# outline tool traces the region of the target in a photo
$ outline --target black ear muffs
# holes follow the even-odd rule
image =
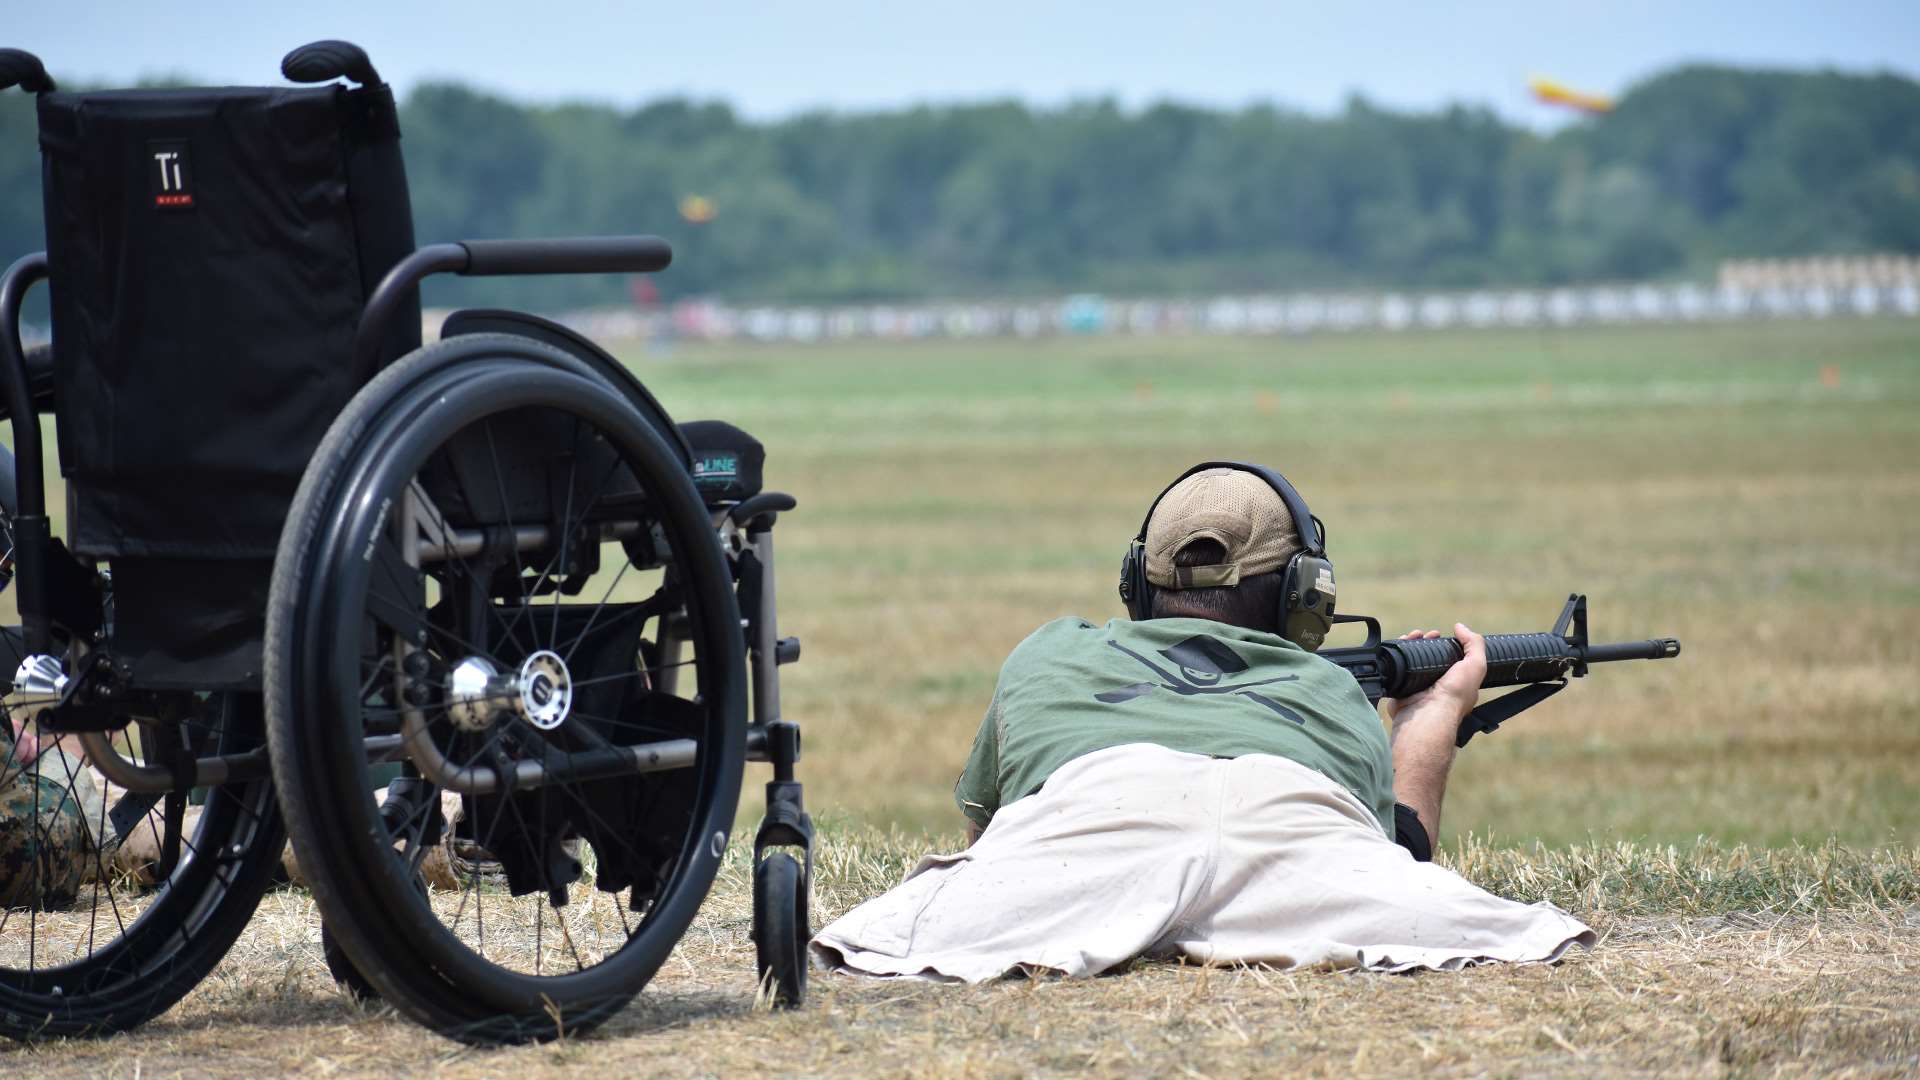
[[[1151,618],[1153,588],[1146,575],[1145,534],[1153,513],[1168,491],[1190,476],[1207,469],[1228,468],[1253,473],[1269,485],[1287,506],[1303,545],[1284,567],[1280,603],[1275,622],[1278,635],[1312,652],[1321,646],[1333,623],[1337,591],[1332,563],[1325,553],[1325,529],[1293,486],[1280,473],[1259,465],[1227,461],[1212,461],[1193,466],[1161,491],[1150,506],[1138,532],[1123,558],[1118,592],[1130,618],[1140,620]]]
[[[1331,628],[1335,609],[1336,589],[1331,561],[1301,552],[1291,558],[1284,572],[1279,625],[1280,636],[1315,652],[1324,642]]]
[[[1151,618],[1151,583],[1146,579],[1144,545],[1143,539],[1135,538],[1129,545],[1121,566],[1119,586],[1119,595],[1130,618],[1137,621]]]

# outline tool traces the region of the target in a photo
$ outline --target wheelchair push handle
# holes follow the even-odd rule
[[[544,239],[467,240],[460,243],[468,253],[467,267],[459,272],[468,276],[487,276],[586,273],[645,273],[663,270],[672,262],[671,246],[661,237],[646,235]]]
[[[402,259],[389,270],[367,300],[355,338],[355,361],[369,369],[381,363],[380,348],[385,333],[422,280],[434,274],[451,273],[467,276],[591,273],[646,273],[664,269],[671,263],[672,251],[666,240],[650,235],[520,240],[475,240],[427,245]]]
[[[281,72],[288,80],[299,83],[321,83],[344,77],[362,86],[378,86],[382,81],[363,48],[349,42],[337,40],[322,40],[293,49],[282,59]]]
[[[5,48],[0,50],[0,92],[17,85],[27,92],[35,93],[48,92],[56,89],[55,84],[38,58],[24,50]]]

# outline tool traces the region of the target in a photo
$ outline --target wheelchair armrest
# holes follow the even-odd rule
[[[389,322],[420,282],[433,274],[453,272],[465,276],[585,273],[643,273],[665,269],[673,257],[667,241],[655,236],[634,236],[515,240],[480,240],[433,244],[418,249],[395,264],[372,291],[363,310],[355,339],[355,362],[363,370],[372,370],[379,362],[378,350]]]
[[[790,511],[796,508],[798,502],[793,496],[778,492],[763,492],[727,508],[727,516],[737,525],[744,526],[759,519],[765,518],[764,527],[770,528],[777,513]]]

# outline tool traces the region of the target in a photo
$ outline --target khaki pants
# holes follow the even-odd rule
[[[1138,956],[1183,957],[1199,962],[1402,971],[1418,968],[1451,969],[1482,962],[1554,962],[1574,944],[1593,945],[1593,931],[1548,903],[1526,905],[1496,897],[1437,864],[1419,863],[1384,835],[1371,812],[1336,782],[1292,761],[1262,754],[1222,760],[1135,743],[1086,755],[1057,770],[1041,791],[1001,809],[981,839],[966,852],[926,857],[900,886],[865,903],[821,931],[810,945],[817,961],[831,968],[869,975],[984,981],[1023,969],[1090,977]]]

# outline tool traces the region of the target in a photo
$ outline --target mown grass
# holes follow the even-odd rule
[[[1447,804],[1442,860],[1500,895],[1558,903],[1602,931],[1601,945],[1562,964],[1397,978],[1141,964],[1114,978],[954,987],[818,976],[806,1010],[774,1014],[755,1002],[746,869],[738,843],[695,927],[640,1000],[595,1037],[539,1047],[474,1052],[343,997],[325,976],[312,902],[297,890],[271,896],[230,958],[185,1003],[137,1033],[104,1041],[0,1047],[0,1068],[48,1076],[335,1074],[540,1075],[621,1070],[680,1077],[774,1073],[851,1076],[1545,1074],[1909,1076],[1920,1070],[1920,1014],[1911,997],[1920,954],[1920,634],[1920,321],[1300,338],[1096,340],[632,351],[633,364],[675,416],[732,418],[769,444],[768,483],[801,497],[778,531],[783,630],[805,640],[803,662],[784,670],[784,707],[806,727],[808,801],[821,818],[815,925],[894,884],[925,852],[960,842],[948,793],[1004,654],[1037,624],[1063,613],[1114,615],[1113,572],[1148,498],[1184,466],[1211,456],[1246,456],[1287,470],[1329,525],[1344,609],[1378,615],[1391,630],[1464,618],[1485,631],[1543,630],[1569,590],[1592,593],[1598,637],[1680,636],[1679,661],[1607,668],[1461,754]],[[750,795],[736,836],[758,816]]]
[[[671,1076],[1379,1075],[1409,1071],[1480,1075],[1663,1073],[1690,1076],[1831,1074],[1901,1076],[1920,1066],[1920,1013],[1911,1004],[1911,977],[1920,955],[1920,853],[1906,846],[1869,852],[1833,846],[1759,850],[1703,842],[1672,847],[1616,843],[1524,852],[1469,841],[1441,856],[1481,884],[1520,901],[1553,900],[1601,931],[1601,945],[1553,967],[1487,968],[1444,974],[1381,976],[1141,963],[1114,977],[1068,982],[1019,980],[966,988],[816,974],[806,1009],[775,1013],[754,997],[748,865],[736,844],[694,928],[640,999],[593,1037],[534,1047],[477,1051],[430,1036],[382,1007],[357,1005],[331,985],[322,966],[312,902],[297,889],[271,895],[228,960],[180,1006],[139,1031],[110,1039],[0,1047],[0,1068],[38,1076],[255,1076],[297,1071],[319,1075],[541,1076],[616,1070]],[[843,820],[825,822],[817,864],[816,919],[827,920],[895,882],[927,851],[958,839]]]

